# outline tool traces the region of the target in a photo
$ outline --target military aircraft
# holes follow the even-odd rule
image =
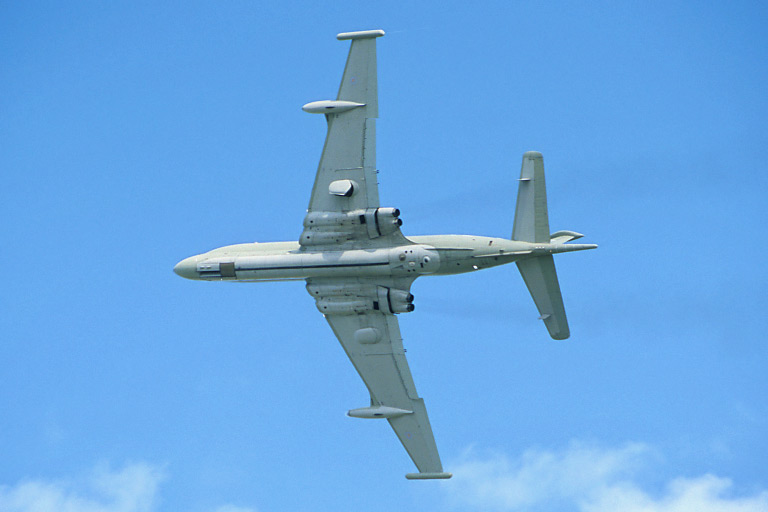
[[[368,389],[371,405],[350,410],[347,415],[356,418],[387,419],[419,471],[405,475],[410,479],[439,479],[453,476],[443,470],[423,399],[418,396],[405,356],[397,315],[415,310],[410,287],[419,276],[466,273],[515,262],[531,294],[549,334],[555,339],[569,338],[569,330],[552,254],[596,248],[593,244],[567,244],[583,236],[573,231],[558,231],[550,235],[542,155],[531,150],[523,155],[514,223],[511,239],[463,235],[404,236],[399,228],[402,224],[398,208],[380,207],[375,156],[375,120],[378,116],[376,38],[385,35],[381,29],[337,34],[338,40],[352,40],[337,99],[307,103],[302,110],[326,116],[327,134],[299,241],[230,245],[181,260],[173,270],[180,276],[195,280],[252,282],[282,280],[306,280],[306,287]]]

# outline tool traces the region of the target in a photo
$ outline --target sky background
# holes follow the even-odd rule
[[[273,512],[301,510],[695,511],[768,511],[768,383],[766,234],[768,178],[768,8],[763,2],[4,2],[0,3],[0,328],[0,512]],[[297,239],[326,131],[322,117],[302,113],[303,103],[335,97],[350,43],[335,40],[336,32],[378,28],[388,32],[378,43],[379,109],[377,154],[382,205],[401,208],[405,235],[449,233],[510,237],[522,152],[535,149],[545,155],[551,230],[576,229],[600,249],[555,257],[573,336],[563,343],[550,340],[514,265],[459,276],[419,279],[413,286],[417,311],[399,318],[416,387],[426,402],[444,467],[456,475],[448,482],[411,482],[402,477],[414,467],[387,423],[345,418],[347,409],[368,405],[366,389],[300,282],[243,285],[186,281],[171,271],[180,259],[231,243]]]

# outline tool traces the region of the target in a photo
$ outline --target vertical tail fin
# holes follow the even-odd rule
[[[524,153],[519,181],[518,195],[512,236],[513,240],[545,244],[551,243],[549,227],[543,160],[541,153],[533,151]],[[555,339],[567,339],[570,334],[562,297],[552,254],[544,254],[515,262],[521,274],[551,337]]]
[[[534,151],[524,152],[519,184],[518,195],[512,236],[512,240],[540,243],[550,243],[550,236],[543,159],[541,153]]]

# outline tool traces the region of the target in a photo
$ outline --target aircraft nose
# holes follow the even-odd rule
[[[173,270],[178,275],[184,278],[189,279],[198,279],[197,266],[197,256],[193,256],[185,259],[176,264]]]

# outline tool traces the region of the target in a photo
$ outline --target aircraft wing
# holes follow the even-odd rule
[[[412,280],[347,278],[343,279],[320,279],[312,278],[307,280],[307,290],[316,299],[318,308],[324,315],[340,342],[347,355],[367,387],[370,395],[370,406],[348,411],[349,416],[363,418],[386,418],[420,472],[405,475],[410,479],[450,478],[451,474],[443,471],[436,445],[423,400],[418,396],[405,355],[398,321],[391,309],[397,309],[395,298],[399,292],[401,303],[412,299],[408,291]],[[367,301],[375,302],[372,310],[363,306]],[[335,308],[333,304],[344,304],[348,311],[344,312],[341,307]],[[354,303],[359,305],[361,313],[348,312],[355,309]]]
[[[398,212],[393,208],[380,210],[382,230],[376,212],[380,205],[378,189],[376,161],[376,119],[378,115],[377,75],[376,64],[376,39],[385,34],[380,30],[338,34],[337,39],[352,41],[336,100],[325,100],[308,103],[302,108],[307,112],[324,114],[327,121],[327,133],[304,223],[304,232],[300,238],[302,246],[334,245],[347,244],[344,248],[392,245],[393,241],[409,244],[399,231]],[[389,223],[397,223],[393,228]]]

